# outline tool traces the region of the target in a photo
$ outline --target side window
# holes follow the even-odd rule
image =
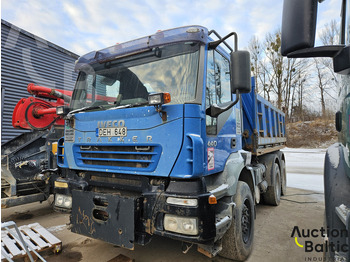
[[[207,68],[206,93],[206,108],[207,108],[214,104],[221,104],[226,102],[231,101],[230,78],[230,72],[229,61],[216,51],[212,50],[208,51]],[[206,115],[206,130],[208,135],[217,135],[217,119]]]
[[[111,97],[115,98],[119,95],[120,81],[118,80],[116,81],[111,85],[106,85],[106,95],[107,97]]]
[[[88,85],[86,92],[84,89],[84,93],[81,94],[85,97],[80,98],[81,102],[82,101],[85,99],[88,106],[89,106],[95,101],[95,97],[94,91],[95,93],[95,88],[93,87],[94,83],[94,75],[90,75],[90,74],[86,76],[87,87]]]

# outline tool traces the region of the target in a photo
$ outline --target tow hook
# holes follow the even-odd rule
[[[182,252],[183,254],[187,254],[187,253],[191,248],[193,245],[193,243],[190,243],[182,242]]]

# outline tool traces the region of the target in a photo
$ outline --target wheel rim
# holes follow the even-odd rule
[[[251,211],[250,204],[248,199],[246,199],[243,205],[242,212],[241,222],[242,232],[242,237],[243,241],[245,244],[249,241],[251,233],[251,222],[252,216]]]

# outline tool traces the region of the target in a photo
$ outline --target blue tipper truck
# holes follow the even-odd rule
[[[249,52],[237,50],[237,33],[231,33],[223,38],[214,30],[210,31],[200,26],[188,26],[158,32],[152,35],[86,54],[77,60],[76,69],[79,73],[69,108],[59,106],[57,113],[65,116],[65,135],[58,142],[58,160],[63,176],[55,182],[55,210],[70,212],[71,231],[133,250],[135,244],[146,245],[154,234],[182,241],[184,253],[194,244],[198,244],[198,251],[210,257],[217,255],[238,260],[245,260],[252,251],[254,230],[255,206],[261,200],[268,204],[278,205],[286,189],[285,157],[280,150],[286,142],[284,113],[255,93],[251,85]],[[230,36],[234,37],[234,49],[225,40]]]

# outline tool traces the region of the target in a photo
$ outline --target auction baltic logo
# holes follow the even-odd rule
[[[316,244],[311,240],[321,237],[327,239],[331,236],[335,238],[338,237],[344,237],[348,235],[347,229],[338,230],[340,229],[331,229],[322,227],[318,229],[301,229],[300,230],[298,226],[294,226],[293,231],[292,229],[291,237],[294,238],[295,243],[298,247],[303,248],[306,253],[315,252],[330,252],[328,251],[335,252],[343,252],[345,253],[349,252],[350,248],[347,244],[341,243],[337,240],[336,243],[326,240],[325,243],[320,244]],[[303,238],[307,238],[307,240],[302,240]]]

